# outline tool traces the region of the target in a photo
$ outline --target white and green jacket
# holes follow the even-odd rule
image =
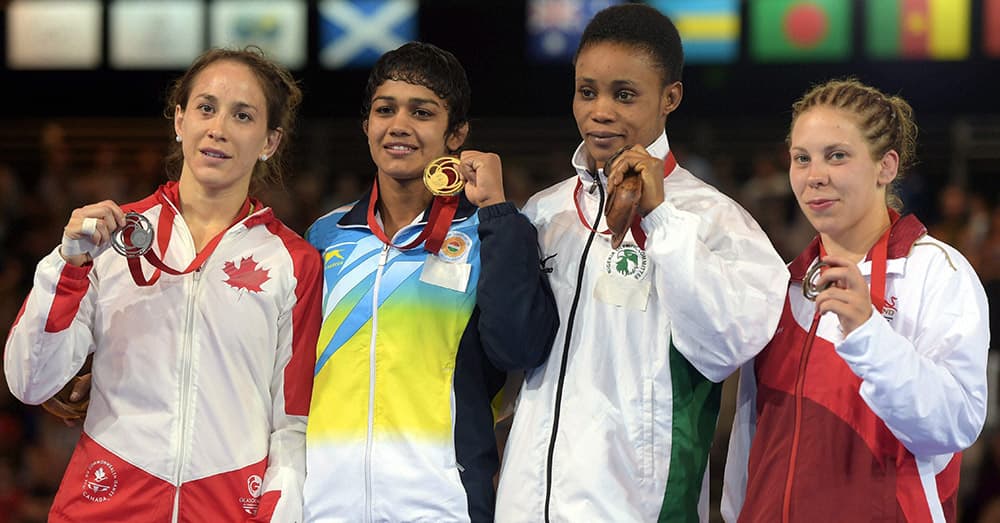
[[[674,162],[665,133],[646,149],[666,162],[665,201],[640,221],[646,237],[644,250],[627,247],[614,254],[607,234],[591,232],[606,230],[602,215],[606,178],[598,172],[599,183],[586,169],[581,145],[572,161],[578,175],[535,195],[523,210],[536,227],[560,315],[560,328],[547,363],[527,373],[520,395],[501,470],[496,517],[499,522],[546,521],[701,521],[707,520],[707,456],[717,420],[722,380],[764,348],[778,324],[789,273],[762,230],[745,209]]]

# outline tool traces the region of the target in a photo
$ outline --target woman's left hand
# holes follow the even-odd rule
[[[822,273],[816,283],[818,288],[823,289],[816,298],[816,305],[820,313],[833,312],[838,315],[842,331],[845,337],[868,320],[872,313],[872,306],[868,284],[855,263],[845,258],[834,256],[826,256],[821,261],[829,265]]]
[[[663,175],[664,167],[663,161],[650,155],[643,146],[635,144],[623,152],[613,163],[609,172],[605,172],[608,179],[608,186],[613,187],[620,183],[626,171],[630,169],[637,171],[641,178],[642,184],[641,195],[638,206],[638,211],[643,217],[664,201]]]

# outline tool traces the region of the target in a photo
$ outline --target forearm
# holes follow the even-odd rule
[[[91,329],[93,307],[86,298],[91,291],[88,277],[89,267],[68,267],[56,251],[41,260],[36,270],[33,287],[11,329],[4,351],[4,368],[7,381],[13,395],[23,402],[30,404],[39,404],[49,399],[78,372],[94,345],[94,338]]]
[[[505,370],[530,368],[541,364],[548,355],[559,322],[552,292],[541,266],[537,244],[537,233],[526,217],[519,213],[512,203],[504,203],[480,209],[479,235],[482,243],[480,256],[482,267],[477,289],[477,305],[480,311],[478,328],[484,348],[495,366]]]

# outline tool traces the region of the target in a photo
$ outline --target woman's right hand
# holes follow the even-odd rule
[[[73,211],[70,220],[64,228],[63,240],[60,249],[60,254],[67,263],[76,266],[81,266],[91,260],[108,246],[114,231],[125,225],[125,214],[117,204],[109,199],[101,202],[84,206]]]

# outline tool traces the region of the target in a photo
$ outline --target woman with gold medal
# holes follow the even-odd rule
[[[362,124],[377,171],[369,193],[315,221],[306,236],[324,258],[324,317],[318,346],[307,442],[306,519],[348,521],[492,521],[498,460],[491,403],[504,383],[507,371],[535,367],[545,360],[558,322],[554,302],[539,260],[535,229],[504,196],[500,158],[495,154],[468,150],[459,152],[469,131],[470,90],[464,70],[452,54],[426,43],[409,43],[382,56],[369,76]]]

